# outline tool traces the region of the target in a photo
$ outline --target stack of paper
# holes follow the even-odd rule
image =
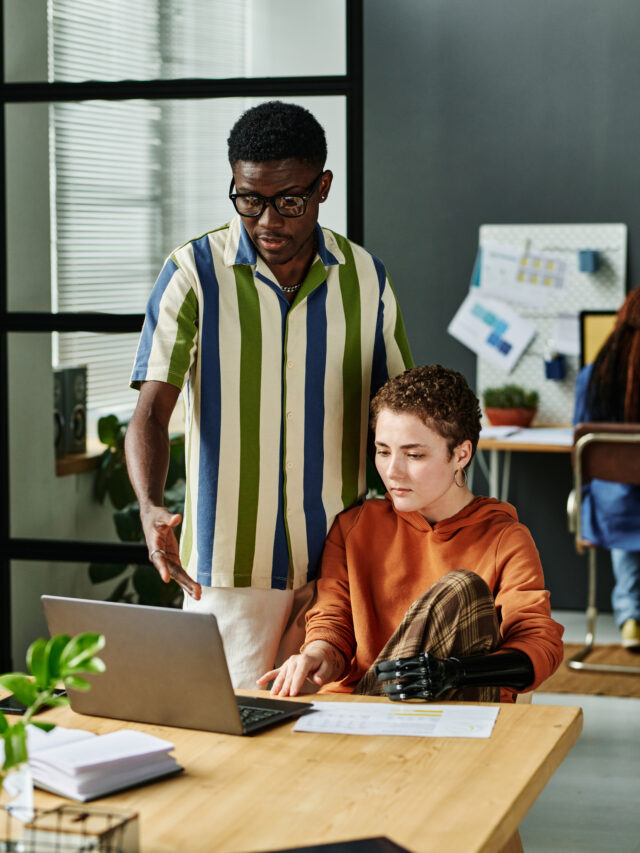
[[[175,773],[183,769],[169,753],[175,746],[170,742],[142,732],[126,729],[99,736],[87,731],[57,727],[47,733],[29,726],[28,752],[34,785],[48,791],[80,801],[86,801],[163,776]]]

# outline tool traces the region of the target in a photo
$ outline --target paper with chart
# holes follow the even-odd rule
[[[407,736],[485,738],[490,737],[500,707],[459,704],[455,706],[428,704],[401,703],[345,702],[312,702],[314,713],[299,717],[293,731],[369,735],[402,735]]]
[[[523,318],[506,303],[481,295],[479,288],[472,288],[449,325],[448,332],[466,346],[495,365],[504,369],[507,373],[511,371],[537,331],[532,323]]]
[[[480,290],[486,294],[535,307],[542,307],[547,303],[550,293],[564,288],[567,270],[566,260],[552,253],[536,250],[523,243],[503,243],[492,240],[483,240],[481,247],[478,283]]]

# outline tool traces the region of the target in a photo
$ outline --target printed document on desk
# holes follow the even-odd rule
[[[573,427],[535,427],[533,428],[519,429],[518,431],[510,435],[504,437],[504,442],[513,443],[548,445],[560,445],[570,447],[573,445]]]
[[[342,702],[312,702],[315,713],[298,718],[293,730],[299,732],[319,732],[343,734],[376,735],[401,735],[408,736],[489,738],[500,707],[455,704],[455,706],[445,705],[404,703]]]

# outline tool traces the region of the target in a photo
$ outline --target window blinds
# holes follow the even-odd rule
[[[206,101],[100,101],[53,104],[50,109],[51,151],[53,307],[59,311],[141,312],[165,256],[177,245],[228,219],[226,137],[244,104],[235,98]],[[94,0],[49,0],[49,76],[54,81],[106,80],[201,76],[244,76],[246,3],[217,0],[151,0],[98,2]],[[131,410],[137,395],[127,387],[138,335],[63,333],[55,334],[53,360],[59,366],[88,365],[88,408],[94,415]]]

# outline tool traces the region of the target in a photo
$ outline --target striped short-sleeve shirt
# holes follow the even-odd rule
[[[316,576],[325,539],[337,513],[355,503],[366,492],[366,452],[369,397],[384,381],[412,364],[399,307],[382,263],[362,248],[331,231],[317,226],[317,254],[292,304],[288,302],[245,231],[239,216],[226,225],[178,248],[168,258],[150,296],[132,375],[133,388],[148,380],[164,381],[182,389],[186,410],[185,446],[187,489],[180,547],[183,568],[205,586],[295,589]]]

